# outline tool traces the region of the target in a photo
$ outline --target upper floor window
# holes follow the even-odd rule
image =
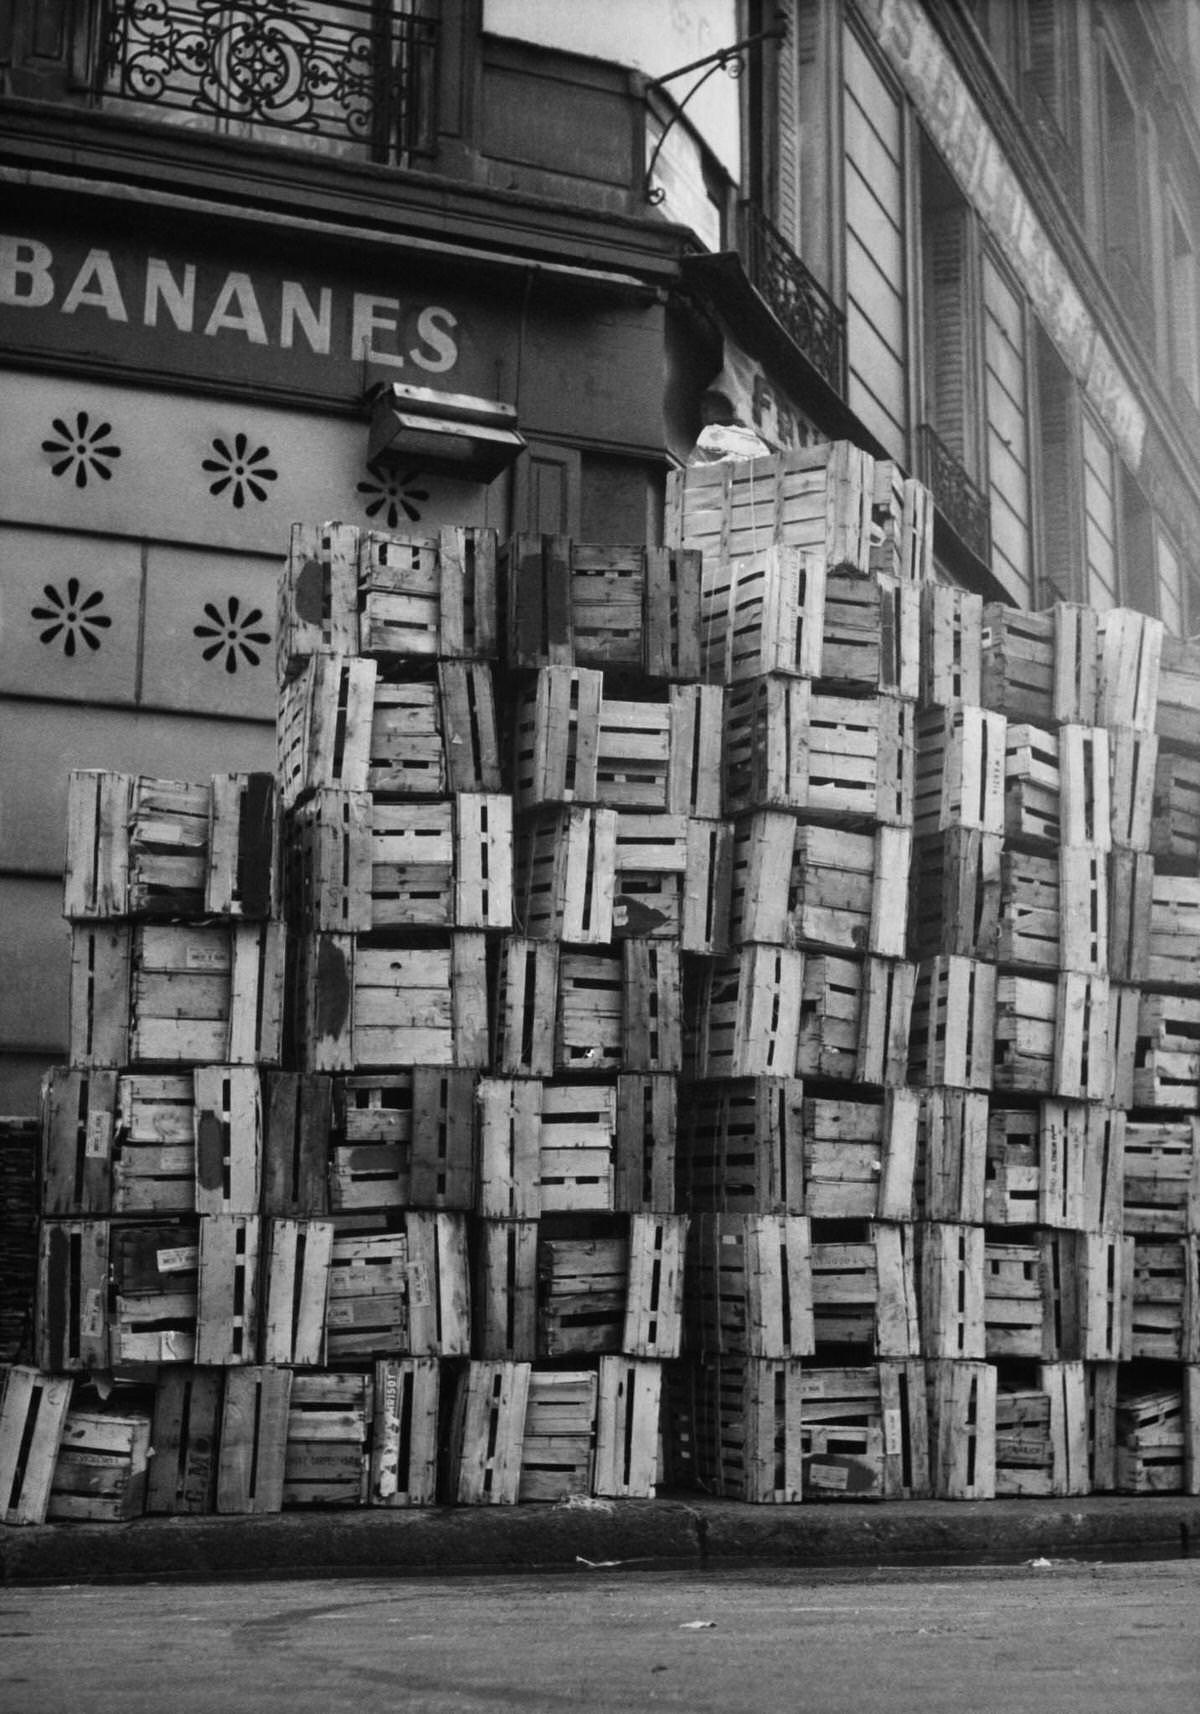
[[[97,91],[104,108],[166,119],[188,127],[350,156],[401,164],[432,149],[436,20],[414,0],[189,0],[100,0],[96,31]]]
[[[1168,207],[1168,315],[1170,370],[1173,381],[1183,389],[1193,406],[1200,406],[1200,279],[1198,275],[1196,251],[1189,232],[1176,206],[1172,202]]]
[[[1122,79],[1109,55],[1103,54],[1101,84],[1103,143],[1101,166],[1101,203],[1105,272],[1136,334],[1148,338],[1153,332],[1151,301],[1148,288],[1149,267],[1144,245],[1143,220],[1142,167],[1137,116]]]

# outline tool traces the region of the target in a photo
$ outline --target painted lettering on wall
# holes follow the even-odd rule
[[[229,346],[309,354],[411,372],[414,379],[452,372],[459,360],[458,318],[448,307],[379,292],[369,292],[235,269],[223,270],[200,262],[118,252],[93,246],[83,256],[65,255],[37,237],[0,233],[0,308],[113,327],[149,329]]]

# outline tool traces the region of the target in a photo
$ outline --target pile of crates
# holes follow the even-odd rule
[[[89,772],[72,780],[66,908],[73,925],[71,1063],[48,1078],[43,1105],[39,1277],[32,1362],[0,1370],[0,1513],[11,1522],[324,1504],[393,1506],[648,1495],[665,1479],[756,1502],[1200,1488],[1200,652],[1133,612],[1020,614],[933,581],[931,499],[893,466],[838,443],[768,459],[689,468],[671,479],[664,550],[447,528],[436,540],[298,525],[280,586],[278,777],[220,776],[200,786]]]

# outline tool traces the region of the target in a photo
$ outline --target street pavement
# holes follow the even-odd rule
[[[1200,1703],[1200,1560],[1136,1564],[1038,1561],[1010,1568],[866,1572],[773,1570],[653,1572],[587,1567],[552,1574],[12,1587],[0,1592],[0,1705],[7,1714],[434,1714],[558,1714],[566,1708],[596,1714],[675,1710],[690,1714],[1146,1714],[1194,1714]]]

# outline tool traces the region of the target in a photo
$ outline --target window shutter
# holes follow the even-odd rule
[[[926,224],[926,281],[927,371],[929,384],[928,413],[934,429],[963,466],[967,468],[967,420],[970,355],[967,349],[967,323],[964,210],[956,207],[935,212]]]

